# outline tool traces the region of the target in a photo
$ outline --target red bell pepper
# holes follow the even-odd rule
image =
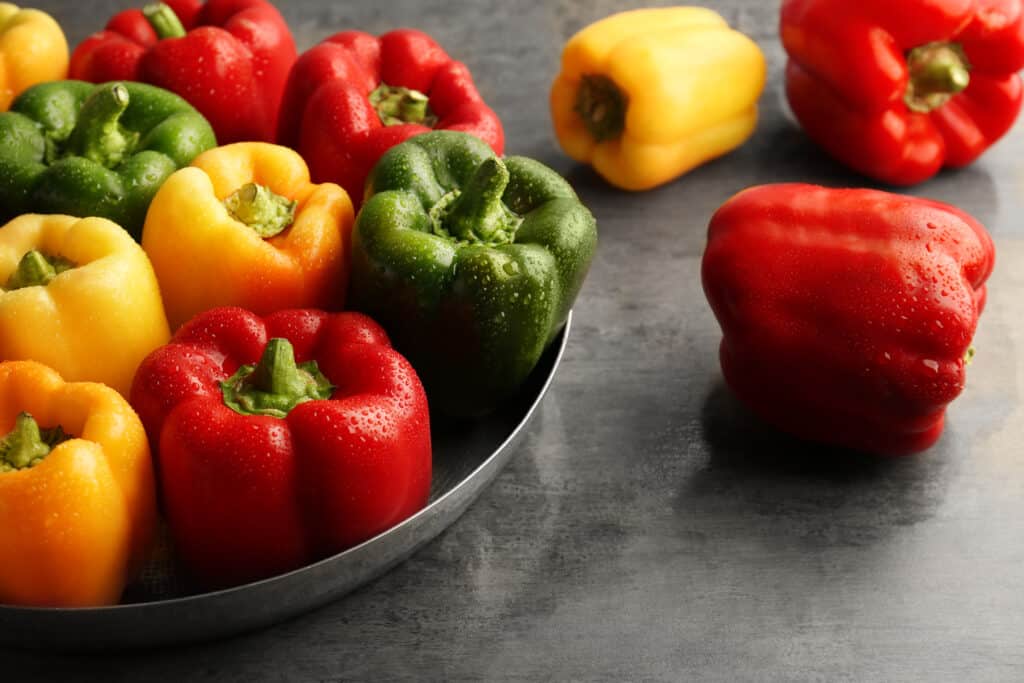
[[[704,290],[724,333],[719,355],[726,383],[751,410],[780,429],[803,438],[881,454],[905,454],[929,448],[941,435],[946,406],[963,390],[973,335],[986,297],[985,282],[994,265],[994,245],[983,226],[960,210],[937,202],[869,190],[836,190],[797,183],[750,188],[729,200],[712,218],[702,268]]]
[[[129,80],[149,83],[172,91],[183,97],[207,118],[221,144],[243,141],[273,142],[282,95],[289,71],[296,59],[296,49],[289,28],[273,5],[261,0],[170,0],[143,9],[129,9],[114,16],[103,30],[87,38],[74,51],[70,63],[69,78],[97,82]]]
[[[353,313],[330,314],[313,310],[280,311],[262,319],[240,308],[217,308],[197,316],[179,330],[169,344],[154,351],[140,366],[132,388],[131,403],[141,417],[157,456],[163,505],[177,552],[189,573],[206,586],[232,585],[287,571],[372,537],[419,511],[427,501],[431,476],[431,447],[428,408],[423,388],[409,363],[391,347],[383,329],[364,315]]]
[[[781,9],[781,37],[790,58],[787,68],[787,95],[793,112],[809,136],[835,158],[864,175],[892,185],[912,185],[930,178],[944,166],[961,167],[973,162],[1012,127],[1024,99],[1018,71],[1024,67],[1024,2],[1015,0],[786,0]]]
[[[282,105],[278,142],[298,150],[308,162],[314,182],[333,182],[342,186],[358,207],[363,197],[365,180],[373,166],[385,151],[413,136],[435,129],[455,130],[470,133],[485,141],[499,156],[503,153],[504,137],[501,121],[480,97],[467,66],[451,59],[433,39],[418,30],[394,30],[377,37],[352,30],[335,34],[302,55],[291,72]]]

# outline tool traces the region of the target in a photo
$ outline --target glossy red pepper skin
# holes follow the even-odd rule
[[[262,0],[173,0],[164,0],[175,12],[188,32],[185,37],[160,39],[140,10],[130,9],[115,15],[104,30],[90,36],[75,49],[70,62],[70,78],[96,82],[127,80],[146,82],[172,91],[184,98],[205,116],[213,128],[220,144],[244,141],[274,142],[280,104],[288,74],[297,57],[293,38],[283,18],[274,6]]]
[[[213,587],[233,585],[284,572],[366,540],[419,511],[427,501],[431,476],[431,449],[428,406],[420,381],[407,361],[392,349],[384,330],[366,316],[354,313],[329,314],[313,310],[282,311],[263,318],[239,308],[217,308],[197,316],[179,330],[168,345],[154,351],[139,368],[130,398],[143,423],[157,454],[162,499],[176,549],[186,568],[202,585]],[[224,404],[220,386],[239,366],[257,362],[269,338],[282,337],[292,342],[298,363],[313,359],[335,387],[330,399],[301,402],[283,418],[240,414]]]
[[[781,16],[781,40],[790,57],[786,72],[787,95],[792,110],[807,134],[833,157],[866,176],[890,185],[909,186],[929,179],[943,167],[963,167],[973,162],[1013,126],[1024,99],[1019,71],[1024,67],[1024,1],[1012,0],[784,0]],[[939,108],[927,113],[913,111],[903,102],[909,79],[907,51],[933,42],[952,42],[962,47],[970,66],[970,85]]]
[[[704,290],[724,333],[719,356],[726,383],[753,412],[782,430],[802,438],[880,454],[899,455],[927,449],[941,436],[947,404],[959,395],[965,384],[965,361],[986,296],[985,282],[994,265],[994,245],[983,226],[956,208],[936,202],[871,190],[837,190],[798,184],[753,187],[733,197],[712,217],[702,267]]]
[[[504,135],[501,122],[495,113],[482,99],[465,64],[454,60],[429,36],[417,30],[403,29],[389,32],[377,37],[356,30],[335,34],[302,55],[291,72],[282,105],[277,143],[295,148],[307,160],[314,182],[332,182],[343,186],[358,207],[363,198],[365,181],[370,171],[385,151],[413,136],[435,129],[453,130],[472,134],[483,140],[500,156],[504,150]],[[413,123],[385,126],[369,99],[369,94],[381,84],[410,88],[428,96],[430,107],[439,119],[433,127]]]

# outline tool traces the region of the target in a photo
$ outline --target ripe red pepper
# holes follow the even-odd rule
[[[793,112],[809,136],[835,158],[864,175],[892,185],[913,185],[934,176],[943,166],[962,167],[973,162],[1012,127],[1024,99],[1019,71],[1024,67],[1024,2],[1015,0],[786,0],[781,9],[781,37],[790,58],[787,68],[787,94]]]
[[[431,476],[431,447],[428,408],[422,385],[408,362],[392,348],[384,331],[368,317],[354,313],[329,314],[314,310],[281,311],[262,319],[240,308],[217,308],[195,317],[178,331],[169,344],[154,351],[140,366],[132,388],[131,403],[141,417],[157,456],[164,508],[178,555],[189,572],[205,586],[228,586],[287,571],[365,540],[418,512],[427,501]]]
[[[500,120],[479,95],[467,66],[451,58],[433,39],[418,30],[395,30],[377,37],[353,30],[335,34],[302,55],[291,72],[282,105],[278,142],[298,150],[307,161],[314,182],[333,182],[344,187],[358,208],[364,194],[364,185],[369,172],[385,151],[413,136],[435,129],[455,130],[470,133],[485,141],[499,157],[504,151],[504,134]]]
[[[962,211],[938,202],[869,190],[836,190],[797,183],[750,188],[729,200],[712,218],[702,268],[704,290],[724,333],[719,355],[726,382],[751,410],[780,429],[803,438],[881,454],[905,454],[929,448],[941,435],[946,406],[963,390],[973,335],[986,297],[985,282],[994,265],[994,246],[984,227]]]
[[[141,81],[168,89],[183,97],[208,119],[220,144],[242,141],[274,141],[282,95],[289,71],[297,58],[294,42],[286,23],[274,6],[261,0],[170,0],[143,9],[129,9],[114,16],[103,30],[85,39],[71,56],[69,78],[101,83],[122,80]]]

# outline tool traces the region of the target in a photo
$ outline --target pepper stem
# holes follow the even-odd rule
[[[74,267],[73,263],[60,257],[49,256],[37,250],[30,250],[23,255],[18,264],[17,268],[10,276],[4,288],[9,291],[34,286],[45,286],[59,274]]]
[[[49,439],[43,434],[34,418],[28,412],[22,412],[16,418],[14,428],[0,440],[0,472],[19,470],[32,467],[40,463],[50,452],[55,444],[66,439],[53,437],[58,430],[62,438],[64,433],[59,427],[54,430],[46,430],[51,433]]]
[[[296,364],[293,346],[286,338],[275,338],[268,341],[259,363],[243,366],[227,380],[221,383],[222,394],[225,405],[242,415],[266,415],[283,418],[296,406],[309,400],[321,400],[329,398],[334,388],[319,370],[315,361]]]
[[[141,12],[150,24],[159,39],[177,38],[186,36],[186,31],[181,21],[172,8],[161,2],[146,5]]]
[[[386,126],[401,125],[411,123],[424,125],[428,127],[434,127],[438,120],[429,107],[429,99],[427,95],[419,91],[399,86],[390,86],[383,83],[369,94],[369,100],[377,112],[382,123]]]
[[[967,88],[970,82],[970,64],[963,49],[958,43],[934,42],[910,50],[907,55],[909,80],[904,99],[907,106],[914,112],[927,113],[941,107],[956,94]]]
[[[267,187],[248,182],[224,200],[225,207],[234,218],[250,227],[262,238],[270,238],[282,232],[294,222],[297,202],[275,193]]]
[[[448,201],[439,202],[431,212],[435,225],[435,232],[467,242],[491,245],[507,244],[513,241],[515,232],[523,220],[503,204],[502,197],[510,179],[509,173],[504,163],[496,157],[490,157],[479,165],[467,184]]]
[[[71,154],[81,156],[109,168],[116,166],[130,153],[138,139],[138,134],[125,131],[119,124],[120,117],[130,104],[130,96],[125,84],[118,82],[101,85],[85,100],[80,111],[78,120],[68,139],[68,149]]]
[[[581,79],[574,108],[593,138],[599,143],[620,138],[625,128],[626,113],[628,106],[628,97],[610,78],[598,75],[584,75]]]

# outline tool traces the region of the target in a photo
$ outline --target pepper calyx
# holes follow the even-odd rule
[[[399,86],[391,86],[383,83],[369,94],[368,99],[376,111],[383,125],[388,126],[408,124],[419,124],[432,128],[438,123],[438,118],[432,111],[429,105],[429,97],[420,91]]]
[[[266,415],[283,419],[297,405],[312,400],[324,400],[330,398],[334,388],[329,381],[319,370],[315,360],[296,365],[293,346],[286,338],[274,338],[268,341],[260,360],[256,365],[243,365],[229,378],[220,384],[225,405],[241,415]]]
[[[294,220],[298,202],[277,194],[265,186],[254,183],[247,183],[226,198],[224,204],[231,216],[251,228],[262,238],[269,238],[275,236],[291,226]]]
[[[939,41],[926,44],[910,50],[906,55],[909,78],[904,98],[905,105],[914,112],[928,113],[943,106],[955,95],[967,88],[970,82],[970,74],[971,66],[962,46],[956,43]]]
[[[16,418],[14,428],[0,439],[0,473],[30,468],[40,463],[58,444],[70,439],[61,426],[45,429],[41,429],[30,413],[22,412]]]
[[[491,157],[482,162],[476,169],[469,181],[461,190],[454,190],[443,196],[429,211],[435,234],[464,243],[496,246],[513,242],[515,234],[523,219],[508,208],[501,199],[510,179],[510,175],[504,163],[496,157]]]
[[[76,264],[59,256],[51,256],[37,250],[30,250],[22,256],[15,271],[10,275],[3,289],[10,291],[35,286],[45,286],[61,273],[74,268]]]
[[[120,118],[130,103],[130,95],[124,83],[114,82],[98,87],[84,102],[79,113],[78,120],[67,141],[66,154],[81,156],[108,168],[113,168],[132,153],[139,139],[138,133],[125,130],[120,124]]]
[[[599,143],[618,139],[625,129],[626,115],[628,107],[628,97],[610,78],[600,75],[583,75],[581,79],[575,101],[574,110],[581,118],[590,135]]]

